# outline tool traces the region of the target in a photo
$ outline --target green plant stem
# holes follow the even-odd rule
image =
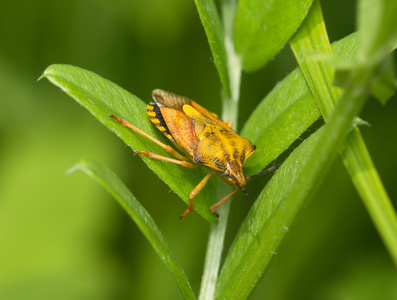
[[[199,300],[213,299],[215,293],[215,289],[218,278],[219,271],[222,254],[224,240],[227,226],[228,217],[230,205],[230,200],[219,207],[218,212],[220,216],[218,225],[211,225],[207,246],[206,255],[203,274],[201,284],[199,296]],[[221,183],[221,186],[218,190],[218,197],[220,197],[226,193],[229,187]]]
[[[230,85],[230,98],[223,96],[222,111],[222,119],[233,122],[235,130],[238,128],[238,111],[240,88],[242,67],[240,58],[235,52],[233,39],[234,21],[237,2],[236,0],[224,0],[222,3],[222,16],[224,31],[224,40],[227,57],[227,66]]]
[[[226,97],[227,93],[223,90],[222,105],[222,119],[233,122],[235,128],[237,128],[239,96],[241,77],[241,62],[234,49],[233,36],[234,13],[236,9],[237,1],[233,0],[226,0],[222,2],[222,12],[224,31],[224,40],[227,57],[227,65],[230,88],[230,97]],[[211,225],[209,236],[202,280],[199,297],[200,300],[209,300],[214,299],[216,283],[217,283],[222,255],[224,240],[226,232],[230,205],[232,199],[230,199],[220,207],[218,212],[220,216],[218,225]],[[228,188],[222,182],[218,190],[218,195],[225,195]]]
[[[340,154],[356,188],[362,199],[377,229],[397,266],[397,218],[395,212],[370,156],[360,132],[357,127],[347,135],[345,146],[341,149]],[[334,111],[341,91],[331,85],[334,77],[334,71],[331,66],[313,59],[311,54],[315,51],[323,51],[330,54],[332,53],[324,23],[320,6],[318,2],[314,0],[310,13],[298,32],[291,41],[291,47],[295,55],[315,100],[326,122],[328,122]],[[370,79],[360,80],[360,76],[357,75],[353,83],[361,85],[351,90],[351,93],[360,93],[365,94],[368,89]],[[362,72],[369,74],[374,71],[374,67],[362,68]]]

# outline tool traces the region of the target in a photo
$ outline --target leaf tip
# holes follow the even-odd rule
[[[88,164],[94,160],[87,158],[82,158],[81,160],[74,165],[67,170],[66,170],[65,174],[68,175],[72,174],[73,173],[78,170],[85,172],[86,172]]]
[[[68,175],[69,175],[75,172],[75,171],[80,169],[80,167],[79,163],[78,163],[74,165],[65,171],[65,174]]]
[[[51,65],[50,65],[44,70],[43,74],[39,77],[37,81],[41,80],[42,78],[47,77],[51,74],[54,67],[55,66],[57,65],[53,64]]]

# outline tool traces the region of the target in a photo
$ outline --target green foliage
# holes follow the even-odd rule
[[[247,162],[247,168],[253,168],[250,172],[255,173],[262,169],[281,154],[290,145],[316,120],[320,117],[320,113],[307,83],[301,71],[296,69],[277,85],[261,102],[252,114],[243,128],[241,134],[253,142],[262,152],[255,152]],[[335,56],[345,60],[354,61],[356,58],[356,51],[357,35],[353,34],[333,44],[333,49]]]
[[[297,1],[293,0],[277,0],[273,1],[251,0],[243,0],[238,2],[235,24],[235,45],[237,53],[241,56],[243,66],[246,71],[255,71],[262,67],[277,54],[300,25],[309,10],[312,0],[301,0]]]
[[[258,282],[269,267],[284,240],[323,178],[338,152],[340,152],[352,178],[392,256],[397,263],[397,242],[395,214],[356,125],[355,120],[366,101],[370,85],[376,77],[379,65],[395,43],[395,30],[391,10],[395,12],[397,8],[384,2],[362,0],[359,12],[359,29],[371,31],[369,36],[353,34],[330,46],[318,1],[301,1],[274,1],[263,5],[263,1],[243,0],[239,2],[234,14],[226,10],[236,7],[234,1],[226,1],[221,7],[222,16],[235,16],[234,36],[236,55],[225,38],[234,20],[230,18],[222,24],[214,0],[200,1],[195,2],[211,48],[217,70],[224,89],[223,105],[233,107],[222,115],[233,121],[237,120],[237,109],[241,67],[248,71],[258,70],[271,60],[298,29],[290,42],[300,68],[294,71],[283,80],[261,101],[244,126],[241,134],[257,145],[257,150],[247,162],[246,169],[248,175],[256,173],[274,160],[296,140],[322,115],[326,123],[292,152],[262,191],[242,223],[228,251],[218,279],[227,215],[221,215],[221,227],[212,226],[209,241],[207,257],[204,273],[212,275],[203,282],[201,299],[245,299],[251,295]],[[134,150],[166,154],[163,150],[144,138],[108,118],[110,112],[127,120],[158,139],[165,140],[151,125],[145,115],[145,104],[135,96],[95,74],[75,67],[63,65],[52,65],[42,74],[90,111],[97,119],[114,132]],[[150,216],[117,177],[103,166],[91,160],[84,160],[77,166],[99,181],[119,202],[137,224],[163,261],[173,274],[185,298],[195,298],[183,271],[176,262],[162,234]],[[143,158],[145,163],[186,202],[189,193],[204,175],[203,171],[186,169],[165,162]],[[208,208],[215,193],[215,186],[209,185],[195,199],[195,211],[214,224],[214,218]],[[328,58],[332,55],[347,65],[345,91],[332,85],[335,76],[334,65],[316,55],[317,50]],[[370,30],[363,20],[368,17],[377,25]],[[363,56],[368,60],[360,61]]]
[[[298,179],[303,176],[302,169],[314,155],[313,146],[322,131],[319,130],[298,147],[287,159],[263,190],[240,227],[223,265],[217,287],[216,299],[246,299],[250,294],[278,251],[281,242],[287,234],[303,206],[305,198],[299,198],[294,195],[287,199],[293,186],[303,187],[297,184]]]
[[[227,96],[230,96],[230,85],[227,64],[227,56],[225,48],[224,39],[225,39],[223,30],[220,18],[215,4],[213,0],[195,0],[195,2],[201,21],[206,33],[209,45],[211,49],[213,56],[214,62],[216,67],[225,92]]]
[[[390,49],[397,41],[397,23],[395,19],[395,13],[397,9],[397,1],[393,0],[360,0],[358,3],[358,10],[357,27],[363,34],[360,35],[360,59],[362,59],[362,63],[369,64],[378,63],[388,55]]]
[[[397,82],[395,74],[395,66],[393,56],[389,55],[381,65],[378,76],[376,78],[371,87],[371,94],[375,97],[384,105],[386,104],[389,99],[393,96],[397,88]]]
[[[397,265],[397,218],[387,194],[383,186],[358,128],[355,128],[346,138],[345,146],[341,152],[341,155],[354,183],[377,227]],[[334,113],[335,107],[338,103],[339,89],[332,86],[334,71],[331,66],[310,58],[309,52],[322,51],[326,53],[331,53],[330,47],[319,3],[315,1],[310,12],[301,29],[291,40],[291,46],[298,61],[318,106],[327,123],[331,118],[343,118]],[[392,45],[389,40],[385,40],[375,48],[375,52],[364,63],[358,62],[347,74],[346,94],[342,95],[338,108],[349,103],[357,101],[356,106],[351,108],[352,111],[358,110],[365,100],[366,88],[377,76],[371,60],[379,47],[389,46],[388,52],[392,50]],[[358,59],[364,57],[368,47],[361,44],[358,49]]]
[[[46,69],[43,76],[48,79],[63,90],[92,113],[98,120],[117,134],[126,144],[136,151],[145,151],[158,153],[166,156],[167,152],[155,144],[147,142],[147,139],[119,124],[109,117],[109,113],[131,122],[139,128],[160,140],[167,143],[164,137],[152,124],[146,116],[146,104],[138,98],[111,82],[91,72],[76,67],[65,65],[52,65]],[[195,187],[195,183],[200,181],[204,173],[199,170],[191,170],[180,167],[176,165],[152,160],[144,156],[142,158],[148,166],[182,198],[187,203],[189,202],[188,198],[191,190]],[[215,222],[215,218],[208,208],[211,204],[210,198],[213,193],[213,187],[210,182],[197,197],[195,209],[204,217],[211,222]],[[181,178],[183,179],[186,184],[180,185]]]
[[[99,163],[91,159],[86,158],[81,160],[72,170],[80,170],[86,173],[105,187],[105,188],[118,202],[128,214],[148,240],[159,256],[172,273],[185,299],[195,299],[194,295],[186,276],[176,260],[160,230],[152,218],[142,205],[138,202],[134,196],[115,174],[106,167]]]

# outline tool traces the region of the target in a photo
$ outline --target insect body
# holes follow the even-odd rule
[[[145,136],[163,148],[177,159],[146,152],[135,152],[135,154],[147,155],[152,158],[163,160],[189,168],[195,168],[201,165],[208,167],[210,171],[192,191],[189,196],[189,207],[180,217],[181,219],[194,208],[193,197],[205,186],[211,175],[216,174],[224,181],[233,187],[233,191],[211,207],[211,211],[216,215],[216,209],[240,189],[244,191],[243,186],[247,183],[247,178],[244,172],[244,164],[246,160],[255,150],[255,146],[246,139],[239,136],[232,128],[232,123],[222,120],[215,114],[207,110],[191,100],[162,90],[156,89],[151,93],[155,102],[147,105],[147,114],[153,123],[183,154],[181,154],[171,147],[162,143],[133,125],[112,115],[115,120]]]

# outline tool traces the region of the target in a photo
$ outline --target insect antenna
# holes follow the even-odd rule
[[[248,194],[244,188],[240,186],[239,188],[243,191],[246,197],[246,201],[248,202]]]
[[[276,165],[267,169],[262,170],[262,171],[257,174],[247,177],[247,179],[251,179],[257,177],[258,177],[274,170],[278,168],[282,164],[277,164],[279,165]]]

